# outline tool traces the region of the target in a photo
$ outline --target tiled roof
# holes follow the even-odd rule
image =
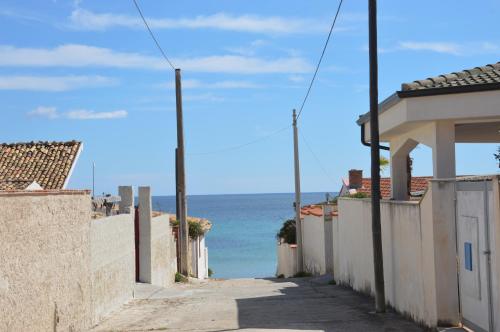
[[[411,182],[411,192],[420,192],[426,190],[428,186],[428,181],[433,177],[412,177]],[[384,199],[391,199],[391,178],[387,177],[388,178],[380,178],[380,185],[381,197]],[[357,192],[361,192],[371,196],[371,178],[362,178],[362,187],[356,190]]]
[[[307,205],[302,207],[301,210],[301,218],[302,218],[306,215],[310,215],[318,217],[322,217],[324,214],[323,205],[317,204],[313,204],[311,205]],[[332,209],[331,214],[331,216],[336,216],[338,212],[334,210],[336,209]]]
[[[63,189],[65,183],[76,160],[81,147],[81,142],[72,141],[70,142],[37,142],[6,144],[0,144],[0,181],[5,184],[6,189],[0,188],[0,190],[8,190],[9,187],[16,186],[12,189],[19,189],[26,182],[36,182],[44,189]]]
[[[9,179],[0,179],[0,190],[22,190],[26,189],[29,185],[33,183],[33,181],[22,179],[13,180]]]
[[[406,83],[402,84],[402,91],[411,91],[429,89],[436,89],[467,86],[492,84],[495,83],[500,84],[500,61],[495,64],[489,64],[485,66],[441,75],[422,80],[418,80],[411,83]]]

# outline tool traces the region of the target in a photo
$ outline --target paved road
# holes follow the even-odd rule
[[[176,284],[173,288],[165,289],[139,284],[136,291],[136,299],[127,304],[119,311],[96,327],[94,331],[248,331],[364,331],[397,331],[420,332],[424,329],[394,313],[380,315],[372,313],[373,303],[371,299],[338,286],[328,285],[324,279],[310,279],[249,279],[213,280],[197,284]]]

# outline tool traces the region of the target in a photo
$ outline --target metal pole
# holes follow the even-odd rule
[[[298,135],[297,120],[296,111],[294,108],[293,113],[293,128],[294,150],[294,161],[295,183],[295,211],[296,231],[297,253],[297,264],[298,272],[303,271],[302,238],[302,231],[300,215],[301,204],[300,181],[299,157],[298,142]]]
[[[371,148],[371,176],[372,186],[371,190],[372,212],[372,232],[375,286],[376,304],[376,311],[382,313],[386,311],[383,260],[381,226],[380,205],[380,158],[379,135],[378,112],[378,85],[377,32],[377,12],[376,14],[377,5],[376,0],[369,0],[369,56],[370,78],[370,126]]]
[[[176,102],[177,120],[177,166],[178,187],[176,189],[178,193],[178,200],[179,200],[177,213],[179,216],[179,233],[181,264],[180,271],[184,276],[189,276],[190,272],[188,230],[187,215],[186,192],[185,174],[184,151],[184,141],[183,126],[182,105],[181,80],[180,69],[175,69]]]

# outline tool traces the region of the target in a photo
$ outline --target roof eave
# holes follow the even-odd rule
[[[500,90],[500,83],[489,83],[485,84],[478,84],[461,86],[457,86],[438,88],[421,89],[401,91],[397,91],[383,101],[379,105],[379,115],[385,111],[399,102],[401,99],[406,98],[452,94],[465,93],[489,91],[496,90]],[[356,123],[361,126],[365,123],[369,122],[370,113],[368,112],[359,117]]]
[[[399,92],[395,92],[380,103],[379,102],[378,108],[379,114],[383,113],[385,111],[396,104],[401,100],[401,97],[399,96]],[[360,126],[365,123],[369,122],[370,114],[370,112],[368,112],[364,114],[359,116],[359,119],[355,122]]]

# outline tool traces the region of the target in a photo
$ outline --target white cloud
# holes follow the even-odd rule
[[[404,42],[400,42],[398,46],[402,49],[420,51],[430,51],[440,53],[459,54],[461,46],[455,43],[439,42],[421,42],[408,41]]]
[[[120,110],[105,112],[97,112],[90,110],[80,109],[82,110],[73,110],[66,113],[65,116],[70,119],[79,120],[85,120],[108,119],[115,119],[124,118],[128,116],[128,112],[124,110]]]
[[[0,46],[0,66],[7,67],[98,67],[123,68],[150,69],[169,69],[168,65],[162,58],[134,53],[117,52],[110,49],[77,44],[67,44],[50,49],[38,48],[19,48],[6,45]],[[172,58],[174,64],[186,71],[252,74],[267,73],[303,73],[312,71],[312,66],[304,59],[300,57],[288,57],[271,59],[247,56],[231,55],[214,55],[214,56],[183,58]]]
[[[291,17],[248,15],[234,15],[223,13],[218,13],[211,15],[204,15],[188,18],[147,18],[148,23],[152,29],[214,29],[232,31],[271,34],[308,33],[315,32],[322,32],[328,30],[328,22],[316,19],[304,19]],[[97,13],[77,7],[72,13],[70,17],[71,26],[78,29],[93,30],[103,30],[115,27],[138,28],[143,28],[143,24],[139,17],[121,14],[107,13]]]
[[[19,48],[11,46],[0,46],[0,66],[21,66],[44,67],[52,67],[56,66],[67,67],[82,67],[93,66],[123,68],[141,68],[156,69],[167,68],[168,65],[163,62],[160,58],[156,57],[142,55],[135,53],[130,53],[116,52],[110,49],[90,46],[77,44],[67,44],[50,49],[38,48]]]
[[[304,81],[304,77],[300,75],[292,75],[287,78],[292,82],[297,83],[303,82]]]
[[[500,45],[496,43],[486,41],[457,43],[451,42],[426,42],[404,41],[403,42],[399,42],[397,47],[390,49],[386,49],[387,52],[402,50],[417,51],[427,51],[431,52],[461,56],[466,56],[482,54],[500,54]]]
[[[72,110],[62,113],[58,112],[56,107],[39,106],[35,109],[27,113],[29,116],[36,117],[43,117],[48,119],[52,119],[63,118],[75,120],[92,120],[111,119],[115,119],[124,118],[128,116],[128,112],[124,110],[120,110],[105,112],[97,112],[95,111],[82,109],[78,110]]]
[[[42,91],[55,92],[66,91],[81,88],[107,86],[115,84],[116,80],[108,77],[100,76],[0,76],[0,90],[19,90]]]
[[[253,82],[245,81],[241,81],[231,80],[212,82],[205,82],[195,79],[186,79],[182,81],[182,88],[185,89],[253,89],[260,88],[263,87]],[[159,87],[173,89],[175,88],[175,84],[172,82],[161,84],[160,83]]]
[[[32,111],[28,112],[29,117],[30,116],[37,117],[45,117],[50,119],[54,119],[59,117],[59,115],[56,108],[54,107],[38,106],[40,107],[38,107]]]
[[[185,101],[201,101],[218,102],[222,102],[226,100],[222,97],[217,96],[211,93],[204,93],[206,94],[187,95],[183,97],[184,102]]]

